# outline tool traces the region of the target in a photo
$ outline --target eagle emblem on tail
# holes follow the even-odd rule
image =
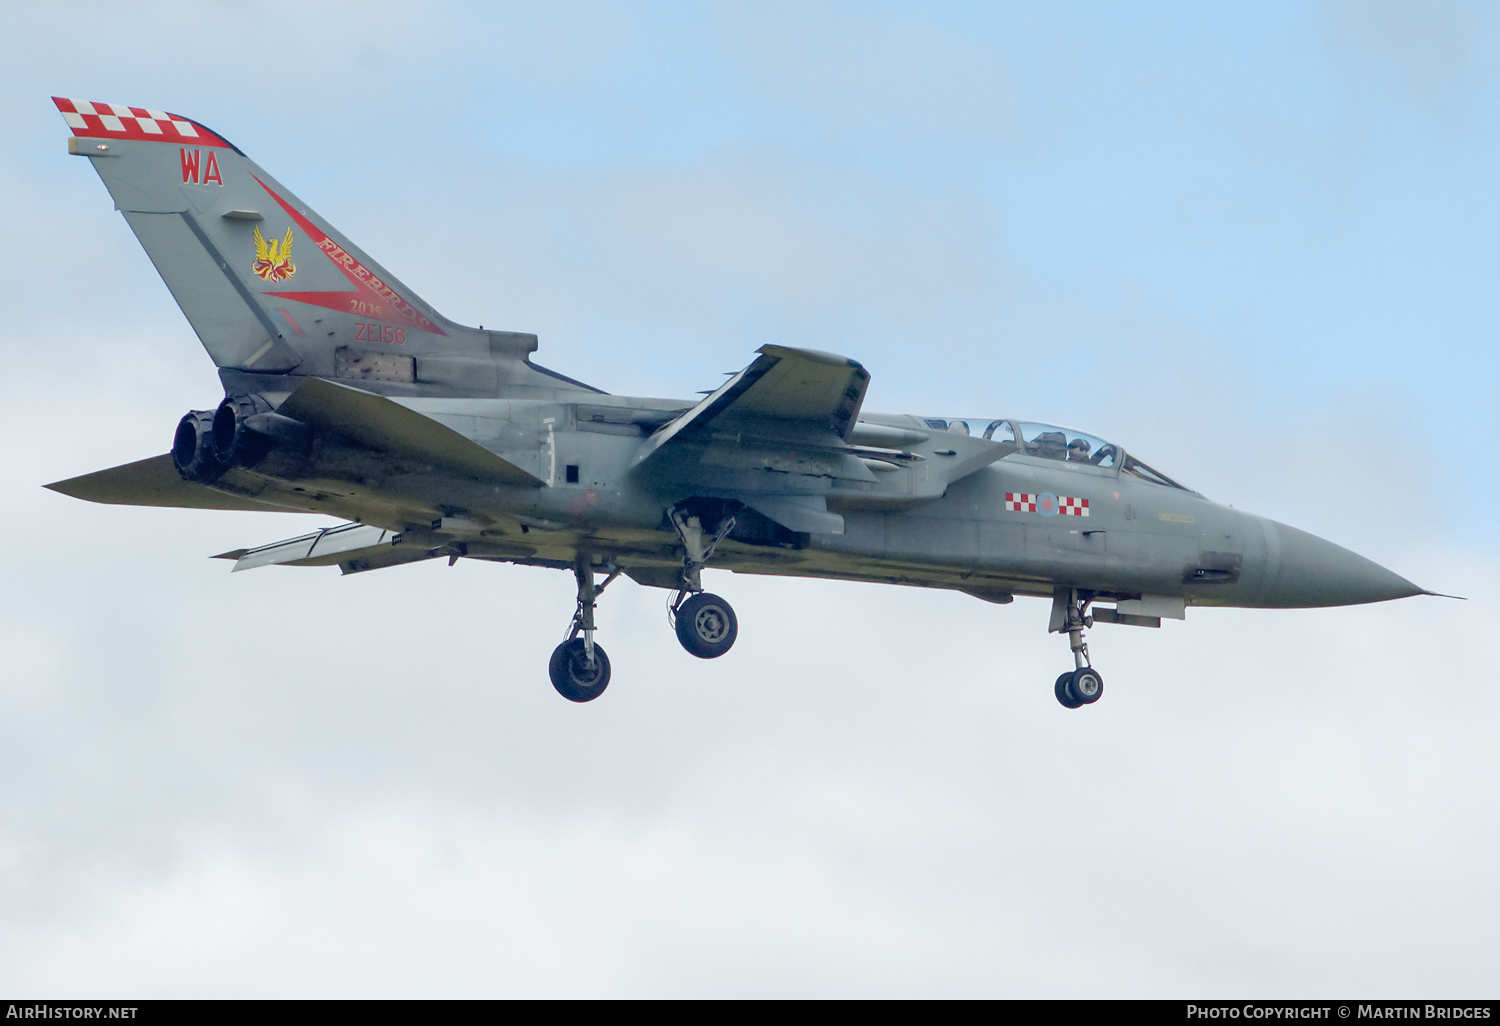
[[[293,241],[293,232],[290,227],[282,240],[266,240],[257,225],[253,233],[255,256],[252,269],[256,275],[269,282],[281,282],[293,278],[296,270],[295,265],[291,260],[291,252]]]

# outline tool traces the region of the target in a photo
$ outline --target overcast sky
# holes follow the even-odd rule
[[[5,288],[0,719],[0,992],[60,996],[1495,996],[1500,970],[1494,614],[1500,197],[1500,9],[1485,3],[1088,4],[776,3],[10,3],[0,13]],[[538,362],[612,392],[690,398],[772,341],[847,353],[871,370],[870,411],[1017,417],[1071,424],[1122,444],[1195,489],[1349,546],[1430,589],[1469,596],[1320,611],[1196,610],[1156,632],[1104,625],[1089,637],[1108,692],[1095,707],[1062,710],[1050,685],[1071,660],[1037,599],[998,608],[959,594],[708,574],[741,618],[733,654],[705,663],[682,652],[666,623],[663,592],[616,584],[598,610],[616,676],[604,699],[577,707],[553,693],[544,668],[572,613],[572,580],[556,571],[439,562],[341,578],[335,570],[273,568],[235,575],[211,554],[309,531],[316,517],[100,507],[42,490],[42,484],[166,451],[178,416],[221,396],[211,364],[86,161],[68,157],[52,94],[165,109],[197,119],[232,140],[448,317],[540,335]]]

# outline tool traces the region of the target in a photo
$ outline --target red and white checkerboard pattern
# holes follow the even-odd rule
[[[1040,493],[1021,493],[1007,492],[1005,496],[1005,507],[1007,511],[1018,512],[1037,512]],[[1059,496],[1057,512],[1062,515],[1089,516],[1089,499],[1077,497]]]
[[[176,143],[189,143],[201,146],[230,146],[228,142],[209,130],[187,119],[158,110],[54,97],[54,102],[75,136],[94,137]]]

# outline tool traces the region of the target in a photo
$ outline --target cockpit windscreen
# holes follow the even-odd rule
[[[1033,456],[1079,464],[1084,464],[1107,468],[1115,466],[1119,458],[1119,451],[1117,447],[1096,437],[1070,429],[1049,425],[1024,422],[1018,424],[1024,444],[1024,451]]]
[[[1122,468],[1124,472],[1153,483],[1187,491],[1188,489],[1165,475],[1132,456],[1126,455]]]
[[[1185,491],[1189,489],[1114,445],[1097,437],[1071,429],[1053,425],[988,418],[923,418],[926,425],[933,429],[1015,445],[1018,451],[1031,456],[1079,465],[1107,468],[1119,467],[1120,471],[1152,483]]]

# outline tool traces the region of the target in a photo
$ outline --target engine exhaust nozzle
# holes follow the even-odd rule
[[[260,460],[270,448],[271,441],[267,436],[256,431],[247,421],[260,415],[270,413],[272,409],[268,401],[258,395],[236,395],[225,398],[212,417],[212,443],[216,456],[225,467],[252,465]]]
[[[191,410],[182,417],[176,429],[171,453],[174,467],[185,481],[207,484],[218,479],[225,471],[227,465],[219,458],[213,442],[214,412],[207,410]]]

